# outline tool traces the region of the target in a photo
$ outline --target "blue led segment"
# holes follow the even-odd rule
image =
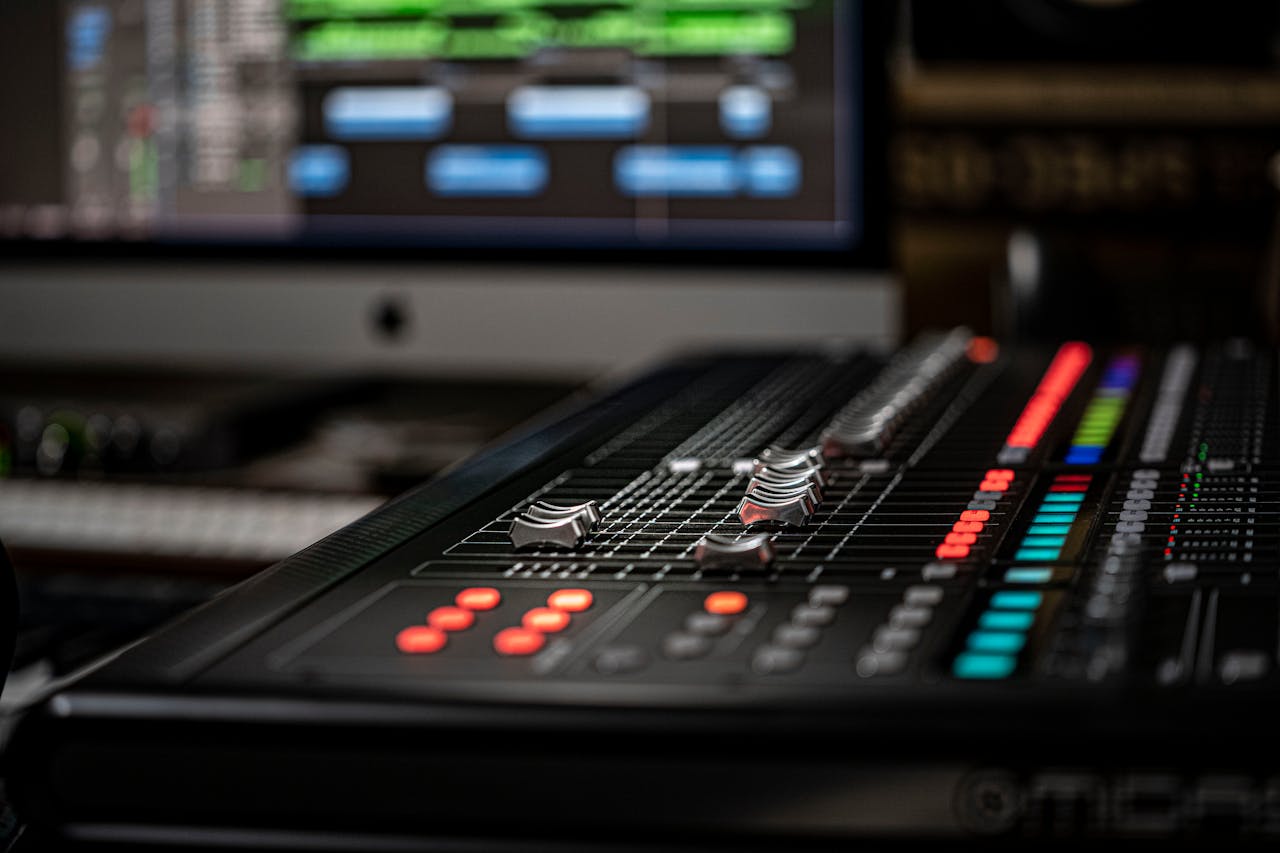
[[[102,60],[111,28],[111,17],[107,9],[99,6],[84,6],[75,10],[68,19],[66,32],[67,42],[67,62],[73,71],[84,71],[93,68]]]
[[[507,114],[509,127],[514,136],[531,139],[619,139],[634,138],[644,133],[649,127],[651,103],[649,95],[637,86],[525,86],[516,89],[507,100]]]
[[[537,147],[516,145],[443,145],[433,150],[426,160],[426,179],[429,189],[437,195],[449,197],[529,197],[541,193],[549,182],[550,168],[547,154]]]
[[[348,153],[344,148],[334,145],[309,145],[297,148],[293,152],[288,165],[287,173],[289,188],[297,195],[303,197],[332,197],[341,193],[350,181],[350,166]]]
[[[623,148],[615,158],[614,170],[616,186],[626,195],[636,197],[656,196],[663,197],[733,197],[742,188],[742,174],[736,153],[732,148],[721,146],[676,146],[642,145]]]
[[[326,131],[331,137],[342,140],[431,140],[443,136],[452,125],[453,97],[443,88],[422,86],[382,87],[348,87],[334,88],[324,97],[323,110]]]
[[[747,139],[763,137],[770,131],[772,124],[772,99],[765,90],[755,86],[740,85],[726,88],[718,98],[721,128],[727,136],[737,139]]]
[[[794,196],[800,189],[802,181],[801,159],[793,149],[779,146],[749,148],[742,154],[742,166],[747,194],[752,196],[775,198]]]

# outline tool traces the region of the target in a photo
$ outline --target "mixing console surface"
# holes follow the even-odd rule
[[[1263,751],[1276,707],[1280,626],[1276,353],[1241,341],[1160,351],[1066,342],[1055,349],[1009,351],[960,330],[924,337],[885,362],[868,354],[722,357],[682,362],[497,450],[336,534],[72,683],[27,717],[12,750],[28,780],[19,793],[37,824],[75,839],[125,838],[144,821],[224,832],[271,825],[443,837],[493,836],[591,837],[623,826],[655,839],[711,833],[785,837],[1229,833],[1266,837],[1280,831],[1280,764]],[[339,816],[315,814],[308,775],[320,763],[360,775],[363,786]],[[101,793],[120,759],[142,764],[180,745],[195,783],[139,773]],[[554,758],[543,792],[488,787],[490,774],[524,773]],[[567,784],[596,817],[569,821],[556,804]],[[579,790],[590,774],[608,773],[610,795]],[[210,799],[195,789],[219,777],[237,781]],[[461,750],[486,770],[447,771]],[[637,796],[655,804],[641,820],[624,802]],[[427,805],[410,793],[425,784],[433,794]],[[891,773],[896,799],[880,789]]]

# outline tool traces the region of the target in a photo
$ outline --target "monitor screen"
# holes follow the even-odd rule
[[[867,89],[866,10],[851,0],[61,0],[7,0],[0,91],[6,114],[26,117],[0,129],[0,172],[0,235],[7,239],[380,247],[785,250],[849,253],[866,243],[867,171],[864,155]]]

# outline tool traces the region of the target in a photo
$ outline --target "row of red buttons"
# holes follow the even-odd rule
[[[438,606],[427,615],[426,624],[410,626],[400,631],[396,638],[396,647],[404,654],[433,654],[447,646],[448,634],[467,630],[475,624],[476,613],[495,609],[503,599],[499,590],[489,587],[474,587],[462,590],[455,598],[455,606]],[[520,626],[503,629],[494,638],[494,648],[501,654],[515,656],[533,654],[545,644],[545,634],[558,632],[568,627],[572,613],[586,611],[593,603],[593,593],[584,589],[560,589],[548,596],[546,607],[534,607],[523,615]]]
[[[939,559],[964,559],[968,557],[972,546],[977,542],[977,535],[981,533],[990,517],[989,510],[964,510],[945,538],[943,543],[937,546],[935,553]],[[981,491],[1002,493],[1007,491],[1015,476],[1011,469],[989,469],[985,474],[979,486]]]

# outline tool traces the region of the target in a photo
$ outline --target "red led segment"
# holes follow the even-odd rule
[[[430,654],[441,650],[447,644],[447,636],[442,630],[424,625],[410,626],[402,630],[396,636],[396,645],[400,652],[407,654]]]
[[[969,556],[970,550],[970,546],[957,544],[944,544],[938,545],[935,552],[938,559],[963,559]]]
[[[1092,360],[1092,350],[1088,345],[1080,342],[1070,342],[1061,346],[1005,442],[1006,447],[1029,449],[1035,447]]]
[[[475,620],[475,614],[470,610],[459,607],[442,606],[435,609],[428,614],[427,621],[428,625],[441,631],[450,632],[462,631],[471,627]]]
[[[962,520],[954,523],[952,529],[953,533],[969,533],[974,534],[979,533],[985,528],[985,523],[978,521],[966,521]]]
[[[987,522],[990,518],[990,512],[987,510],[966,510],[961,512],[960,519],[966,522]]]
[[[944,542],[948,545],[961,545],[970,546],[976,543],[978,537],[973,533],[965,533],[953,532],[946,535]]]
[[[1048,491],[1056,493],[1079,493],[1088,492],[1089,484],[1066,483],[1054,483]]]
[[[474,587],[465,589],[458,593],[455,599],[456,606],[472,611],[486,611],[494,609],[501,601],[501,594],[497,589],[489,587]]]
[[[513,656],[526,656],[534,654],[542,648],[546,641],[544,636],[541,632],[521,627],[511,627],[502,630],[494,637],[493,644],[496,651],[502,655]]]
[[[569,625],[571,617],[566,611],[546,607],[532,609],[525,613],[522,619],[522,624],[524,628],[542,633],[555,633],[561,631]]]
[[[553,592],[548,598],[547,605],[551,608],[564,611],[570,613],[581,612],[590,608],[593,602],[593,596],[590,591],[583,589],[564,589]]]
[[[1004,480],[997,480],[987,479],[982,481],[979,486],[980,490],[984,491],[1005,492],[1009,487],[1009,482]]]
[[[709,594],[704,601],[704,607],[707,612],[720,615],[734,615],[742,613],[747,607],[748,599],[743,593],[735,591],[720,591]]]
[[[1015,474],[1013,470],[1009,469],[990,469],[985,473],[985,478],[991,480],[1003,480],[1007,482],[1012,482],[1015,478]]]
[[[999,344],[992,337],[976,336],[969,341],[966,354],[970,361],[977,364],[991,364],[999,357]]]

